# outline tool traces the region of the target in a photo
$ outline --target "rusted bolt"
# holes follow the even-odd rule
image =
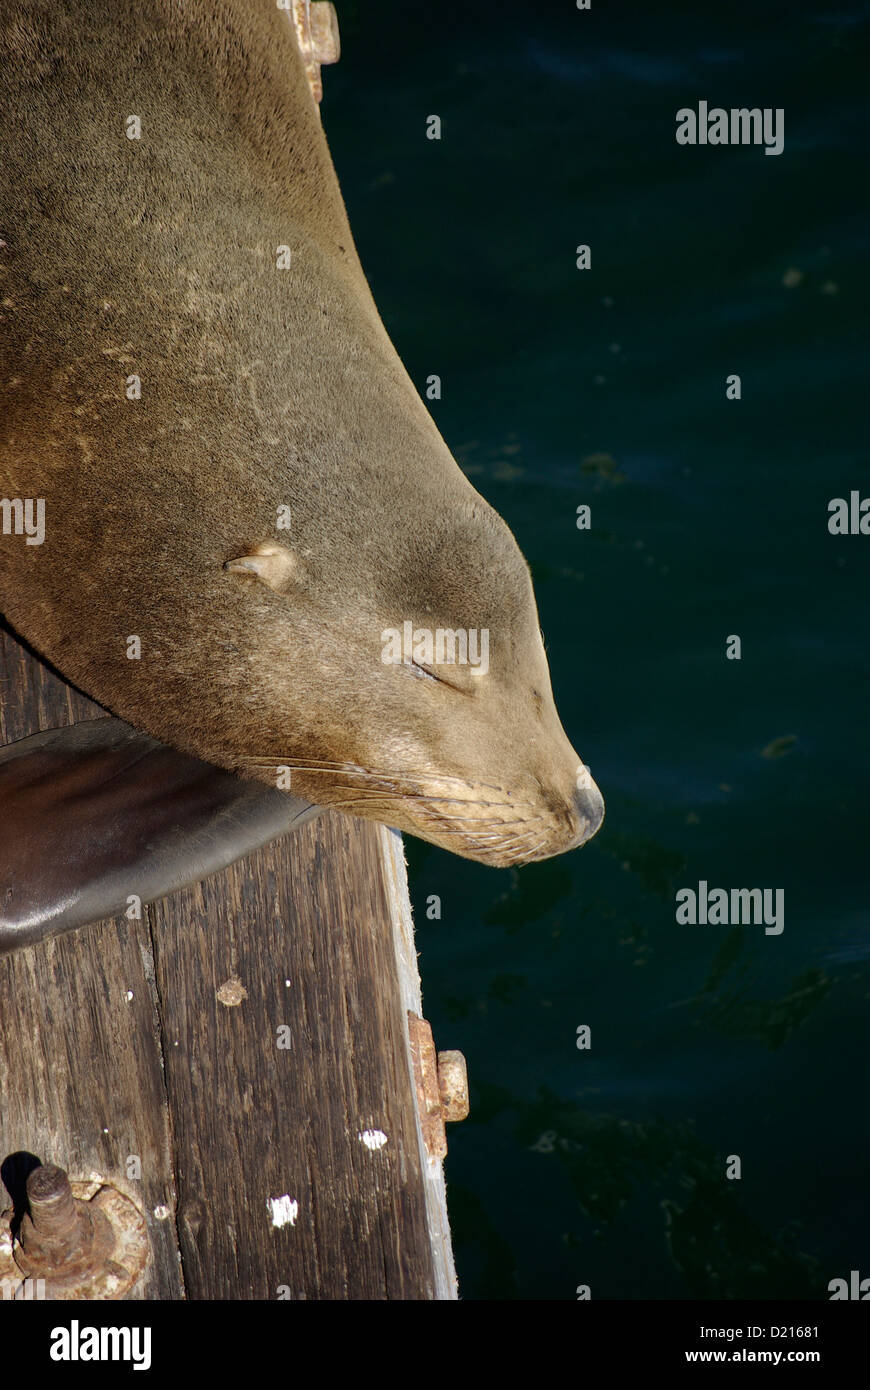
[[[29,1210],[22,1219],[17,1238],[12,1238],[12,1211],[0,1215],[0,1278],[5,1282],[24,1277],[44,1286],[44,1296],[53,1299],[115,1299],[123,1297],[132,1287],[147,1264],[148,1242],[145,1220],[133,1202],[112,1187],[97,1181],[71,1184],[64,1169],[48,1163],[35,1169],[27,1178],[26,1189]]]
[[[29,1176],[26,1187],[32,1225],[46,1237],[57,1238],[68,1235],[78,1224],[78,1215],[70,1183],[65,1171],[57,1165],[49,1164],[37,1167]]]
[[[293,0],[292,15],[298,43],[314,98],[319,103],[322,98],[322,84],[319,65],[336,63],[340,56],[340,43],[337,15],[333,4],[326,0]]]
[[[465,1059],[462,1053],[456,1050],[440,1051],[437,1056],[437,1065],[439,1088],[443,1115],[446,1122],[456,1122],[464,1120],[469,1114],[469,1103],[467,1069]]]
[[[59,1270],[68,1266],[77,1266],[91,1255],[96,1237],[105,1235],[104,1231],[96,1230],[87,1204],[76,1203],[66,1172],[56,1165],[48,1164],[37,1168],[29,1175],[26,1185],[29,1212],[22,1220],[19,1237],[21,1258],[17,1261],[27,1273],[43,1273],[47,1267]]]
[[[436,1056],[431,1028],[428,1022],[409,1011],[407,1017],[417,1096],[417,1106],[426,1152],[430,1158],[443,1159],[447,1151],[445,1121],[463,1120],[468,1114],[467,1072],[464,1058],[461,1053],[454,1051],[442,1052]]]
[[[310,27],[313,55],[317,62],[323,65],[335,64],[340,59],[340,41],[337,15],[334,5],[328,0],[312,0],[310,7]]]

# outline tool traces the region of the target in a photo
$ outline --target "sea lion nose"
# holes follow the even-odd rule
[[[577,818],[577,833],[572,848],[583,844],[593,837],[603,823],[605,808],[604,799],[598,787],[588,774],[588,770],[584,769],[585,776],[578,776],[573,799],[574,810]]]

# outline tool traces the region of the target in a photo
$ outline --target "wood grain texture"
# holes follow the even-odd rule
[[[140,1201],[148,1216],[153,1258],[138,1298],[428,1299],[445,1296],[443,1278],[436,1279],[427,1213],[427,1180],[421,1155],[393,933],[395,884],[378,826],[330,814],[196,886],[147,909],[144,922],[106,922],[0,960],[0,1162],[18,1149],[58,1162],[75,1178],[96,1171]],[[101,712],[0,632],[0,732],[4,742]],[[142,1158],[142,1183],[126,1181],[127,1156]],[[290,1047],[279,1046],[279,1029],[289,1030]],[[171,1213],[162,1221],[152,1215],[162,1205]]]
[[[155,909],[155,960],[166,1046],[166,1078],[174,1129],[182,1255],[189,1296],[275,1298],[282,1287],[291,1298],[342,1299],[429,1298],[434,1296],[414,1109],[409,1082],[377,827],[329,816]],[[273,1225],[270,1203],[282,1199],[299,1205],[294,1224]],[[247,994],[239,1004],[221,1004],[217,991],[238,980]],[[383,1148],[369,1148],[361,1137],[369,1130],[387,1135]],[[289,1029],[290,1048],[277,1046],[280,1027]]]

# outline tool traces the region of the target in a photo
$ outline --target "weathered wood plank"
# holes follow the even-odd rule
[[[96,1173],[132,1197],[146,1213],[152,1254],[146,1274],[133,1293],[144,1298],[179,1298],[183,1293],[174,1223],[153,1217],[155,1209],[174,1206],[167,1103],[164,1087],[148,924],[118,918],[0,959],[0,1163],[20,1152],[62,1165],[75,1180]],[[0,631],[0,739],[6,742],[103,713],[100,709],[68,686],[22,649],[7,632]],[[128,1158],[140,1158],[142,1181],[127,1180]]]
[[[166,1040],[166,1074],[174,1129],[182,1252],[189,1297],[276,1297],[281,1286],[292,1299],[421,1299],[436,1297],[427,1229],[424,1188],[405,1050],[405,1024],[399,994],[378,827],[330,815],[212,879],[156,906],[154,935],[158,985]],[[295,1222],[275,1227],[269,1203],[284,1198],[299,1205]],[[222,1004],[217,993],[239,980],[247,995],[239,1004]],[[289,1028],[290,1049],[278,1048],[278,1028]]]

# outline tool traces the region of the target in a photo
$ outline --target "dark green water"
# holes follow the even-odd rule
[[[532,567],[560,716],[608,801],[605,827],[586,849],[518,872],[490,870],[407,840],[426,1008],[439,1046],[462,1048],[470,1065],[472,1117],[451,1132],[446,1176],[462,1297],[572,1300],[580,1283],[596,1298],[826,1297],[830,1279],[870,1269],[867,1066],[870,999],[868,883],[868,537],[829,535],[827,501],[870,486],[866,448],[868,4],[605,6],[580,14],[572,3],[338,4],[344,57],[325,77],[324,119],[363,262],[389,331],[419,387],[433,371],[444,381],[434,418],[473,483],[507,519]],[[677,147],[674,113],[703,99],[713,105],[785,108],[785,150]],[[674,893],[699,883],[784,889],[786,930],[676,924]],[[741,374],[742,400],[725,400],[725,377]],[[592,245],[592,270],[575,269],[577,244]],[[441,142],[424,138],[429,113],[443,119]],[[725,660],[727,635],[742,637],[742,660]],[[575,509],[592,505],[592,531],[575,528]],[[742,1179],[726,1180],[726,1156],[741,1156]],[[442,920],[426,921],[428,895],[441,897]],[[592,1026],[592,1050],[575,1047],[580,1024]]]

